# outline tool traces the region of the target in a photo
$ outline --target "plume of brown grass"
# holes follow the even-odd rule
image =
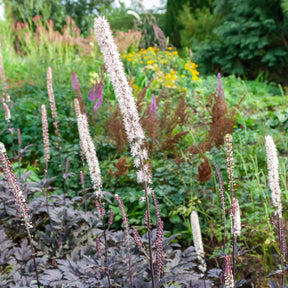
[[[115,37],[115,43],[117,46],[120,53],[121,54],[123,54],[127,52],[130,47],[138,47],[139,44],[141,39],[141,33],[142,32],[129,29],[127,32],[118,31]]]
[[[208,133],[205,142],[194,144],[187,148],[184,153],[187,155],[190,155],[190,159],[199,152],[202,156],[205,151],[210,151],[214,146],[219,147],[224,144],[224,135],[232,133],[237,120],[237,112],[240,106],[246,95],[246,94],[241,98],[238,104],[230,109],[229,110],[223,93],[216,92],[210,95],[208,99],[208,110],[211,116],[211,122],[209,123],[209,127],[207,127]],[[202,182],[208,181],[212,176],[211,166],[209,161],[205,156],[203,161],[198,168],[198,180]],[[184,161],[183,157],[181,156],[176,159],[176,163],[180,163]]]
[[[110,111],[111,113],[109,119],[107,120],[108,134],[115,142],[117,151],[121,151],[127,146],[128,142],[127,136],[123,124],[120,109],[117,107],[113,112],[111,107],[110,106]]]
[[[188,107],[185,98],[185,93],[174,111],[171,107],[171,102],[165,100],[163,110],[160,117],[150,114],[150,105],[147,105],[146,96],[147,91],[150,86],[152,78],[148,83],[138,94],[136,103],[138,112],[141,117],[141,121],[146,134],[152,141],[146,142],[147,149],[151,152],[173,150],[173,154],[176,154],[176,145],[189,131],[184,131],[174,134],[174,129],[178,126],[182,127],[188,120]],[[117,150],[122,151],[128,143],[119,108],[113,111],[110,107],[111,114],[107,122],[108,131],[108,135],[115,141]],[[156,104],[158,108],[160,105],[160,100],[168,98],[165,89],[162,89],[156,99]],[[131,76],[129,81],[132,81]]]

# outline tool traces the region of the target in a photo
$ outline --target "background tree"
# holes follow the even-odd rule
[[[180,17],[181,23],[184,27],[182,33],[186,38],[185,46],[190,42],[189,47],[195,52],[196,61],[199,65],[200,72],[205,73],[212,73],[221,72],[225,74],[235,74],[245,76],[249,78],[256,78],[262,71],[267,77],[265,78],[278,82],[287,83],[288,61],[288,17],[285,13],[285,4],[287,0],[219,0],[214,1],[212,15],[206,17],[210,22],[211,32],[207,31],[208,34],[202,39],[194,32],[190,34],[190,41],[189,40],[189,23],[184,21],[186,17]],[[197,22],[197,18],[190,16],[194,21],[194,28],[198,26],[204,29],[201,25],[203,22],[203,15],[198,19],[200,23]],[[213,17],[219,17],[219,22],[213,26]]]
[[[180,40],[180,30],[184,28],[180,21],[179,20],[179,14],[182,9],[183,9],[184,5],[188,5],[191,9],[193,11],[199,8],[207,7],[210,8],[212,0],[179,0],[177,1],[173,0],[169,0],[167,1],[166,12],[166,17],[165,32],[166,36],[169,36],[169,39],[171,43],[177,47],[181,47]]]

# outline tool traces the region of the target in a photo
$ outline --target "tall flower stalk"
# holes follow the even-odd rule
[[[229,255],[225,255],[224,258],[224,279],[225,287],[228,288],[234,288],[235,286],[234,281],[235,277],[234,279],[231,268],[231,264],[230,257]]]
[[[88,164],[92,185],[98,199],[95,201],[96,209],[99,213],[101,218],[104,231],[105,251],[105,259],[106,271],[109,287],[111,287],[109,270],[108,265],[108,250],[107,233],[113,221],[113,212],[110,211],[108,223],[108,229],[106,229],[104,221],[105,211],[102,205],[101,200],[103,195],[101,173],[98,159],[96,153],[95,147],[90,134],[89,130],[88,121],[86,115],[82,114],[81,113],[80,107],[78,99],[74,99],[74,102],[77,119],[78,129],[80,140],[81,151],[83,151]],[[81,180],[82,184],[84,181],[84,174],[82,174],[83,181]],[[102,250],[98,249],[99,253]],[[86,210],[86,203],[85,208]],[[98,244],[99,248],[99,242]]]
[[[102,197],[102,185],[101,174],[98,159],[96,153],[95,147],[91,137],[89,131],[88,123],[86,115],[79,113],[79,103],[77,99],[74,99],[75,109],[76,110],[78,115],[77,117],[77,121],[80,140],[83,148],[88,165],[93,188],[95,191],[97,198]]]
[[[42,129],[43,140],[44,150],[44,157],[45,167],[44,171],[45,177],[45,183],[47,183],[48,177],[48,163],[50,159],[50,152],[49,137],[48,126],[47,113],[46,106],[43,104],[41,107],[41,111]],[[50,222],[51,229],[53,229],[52,227],[52,223],[51,218],[49,212],[49,207],[48,194],[47,187],[45,190],[45,186],[44,184],[43,191],[44,196],[46,199],[47,212]]]
[[[233,139],[231,134],[226,134],[224,137],[226,157],[227,168],[227,172],[229,181],[229,186],[231,201],[231,225],[232,243],[233,255],[232,253],[233,269],[233,278],[235,282],[236,276],[236,262],[237,240],[237,236],[240,235],[241,228],[240,213],[238,201],[235,196],[234,193],[234,167],[233,150],[232,141]]]
[[[218,166],[215,162],[213,164],[216,174],[218,182],[219,188],[219,193],[221,204],[222,212],[223,212],[222,216],[223,220],[223,240],[222,238],[223,244],[223,255],[225,254],[226,246],[225,242],[226,234],[226,215],[225,198],[224,199],[225,195],[224,183],[222,175]]]
[[[129,242],[130,236],[130,228],[128,216],[122,199],[121,198],[117,193],[115,196],[119,207],[121,211],[122,216],[122,220],[124,229],[125,236],[127,244],[128,260],[129,272],[130,284],[132,288],[133,286],[132,267],[131,264],[130,246]]]
[[[200,227],[198,215],[196,211],[192,211],[191,216],[190,214],[191,221],[191,225],[193,237],[194,246],[196,251],[197,256],[200,262],[200,265],[198,266],[199,270],[203,273],[205,273],[207,269],[206,263],[204,257],[204,251],[201,233],[201,229]]]
[[[223,235],[222,239],[223,247],[223,255],[225,255],[226,251],[226,213],[225,198],[225,194],[224,183],[222,175],[219,168],[215,162],[213,164],[216,174],[218,181],[219,189],[219,193],[222,211],[223,212],[222,216],[223,220]],[[225,280],[224,277],[224,272],[222,274],[222,287],[224,287]],[[223,271],[226,271],[225,270],[225,261],[223,261]]]
[[[137,169],[137,181],[143,184],[145,193],[145,197],[147,212],[147,224],[151,223],[149,197],[152,191],[151,185],[152,183],[152,179],[148,162],[147,164],[148,155],[147,150],[143,148],[145,136],[140,122],[140,118],[137,109],[135,100],[133,96],[131,87],[129,86],[127,78],[124,71],[124,66],[120,59],[120,55],[116,46],[107,20],[103,17],[97,17],[95,20],[94,29],[97,40],[104,58],[105,65],[108,72],[109,73],[116,97],[118,100],[120,110],[124,124],[131,151],[131,154],[134,159],[134,164]],[[155,288],[155,278],[154,274],[152,250],[151,229],[149,224],[147,226],[149,249],[149,255],[152,283],[152,287]]]
[[[287,255],[286,238],[284,231],[283,224],[282,211],[281,192],[279,182],[279,167],[276,146],[274,142],[272,137],[269,135],[265,137],[265,142],[267,157],[268,172],[269,180],[269,184],[271,192],[272,205],[274,206],[275,210],[275,215],[278,220],[278,228],[280,247],[280,256],[282,275],[282,287],[284,287],[284,273],[285,259]]]
[[[62,157],[60,142],[60,133],[59,129],[57,111],[55,99],[53,89],[52,70],[51,67],[48,67],[47,72],[47,88],[52,115],[53,120],[54,120],[53,124],[55,129],[55,133],[57,137],[57,145],[59,156],[60,166],[62,177],[62,184],[64,196],[64,205],[66,201],[66,182],[64,172]]]
[[[35,257],[35,250],[33,244],[33,237],[31,233],[31,229],[33,228],[28,212],[27,205],[23,193],[20,189],[13,173],[10,161],[9,162],[4,144],[0,142],[0,159],[6,180],[8,182],[9,188],[14,197],[14,200],[17,208],[18,214],[21,219],[22,220],[27,232],[30,245],[32,252],[32,256],[34,264],[37,282],[38,287],[40,288],[40,284],[39,279],[37,265]]]

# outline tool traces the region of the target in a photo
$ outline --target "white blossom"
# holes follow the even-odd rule
[[[267,162],[268,166],[269,174],[268,173],[269,179],[269,184],[271,191],[272,204],[276,209],[276,213],[280,216],[278,217],[282,218],[282,211],[281,196],[281,192],[279,182],[278,162],[277,151],[275,144],[272,137],[269,135],[265,137],[266,143]]]
[[[204,273],[207,270],[206,265],[204,258],[204,251],[201,233],[201,229],[199,223],[198,215],[196,211],[192,211],[190,218],[191,218],[191,225],[193,237],[194,246],[199,260],[201,264],[197,267]]]
[[[43,139],[44,149],[44,159],[46,163],[49,161],[50,157],[49,138],[48,126],[47,115],[46,107],[44,104],[41,106],[41,110],[42,130]]]
[[[5,114],[5,120],[9,122],[11,120],[11,116],[10,111],[8,105],[4,102],[3,104],[2,102],[2,106]]]
[[[232,203],[231,215],[232,219],[233,226],[232,229],[232,234],[234,234],[234,236],[240,236],[241,232],[241,219],[240,212],[239,203],[237,199],[238,198],[233,198]]]
[[[85,155],[88,164],[90,175],[93,185],[93,189],[97,190],[96,191],[96,196],[101,196],[102,194],[102,187],[101,174],[98,159],[95,151],[95,147],[89,132],[88,123],[87,119],[85,115],[79,114],[77,118],[78,129],[80,138]]]
[[[141,125],[140,120],[132,90],[128,83],[127,77],[126,77],[123,64],[120,59],[120,55],[116,46],[107,20],[103,17],[97,17],[95,20],[94,30],[101,51],[103,55],[106,68],[110,76],[111,80],[119,106],[128,140],[130,144],[131,154],[134,159],[134,166],[139,169],[137,172],[137,179],[139,183],[152,183],[152,179],[148,164],[144,164],[148,158],[148,154],[147,150],[142,148],[143,142],[144,144],[145,135]]]

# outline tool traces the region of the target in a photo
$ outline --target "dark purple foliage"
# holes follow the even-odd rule
[[[24,182],[28,176],[23,174],[20,182],[24,192],[27,196],[27,203],[29,212],[34,225],[37,229],[34,243],[37,253],[36,257],[41,285],[47,287],[109,287],[107,277],[107,268],[109,271],[111,287],[129,287],[129,277],[127,249],[124,249],[127,236],[130,240],[130,249],[134,288],[151,287],[151,280],[149,270],[149,263],[145,257],[143,251],[138,249],[129,232],[106,230],[108,248],[107,261],[105,260],[104,247],[104,235],[103,224],[100,213],[95,212],[86,212],[80,209],[83,197],[66,198],[65,204],[62,195],[53,194],[49,196],[49,215],[51,219],[52,227],[49,220],[45,198],[34,195],[36,190],[41,191],[45,185],[49,192],[54,190],[49,185],[53,179],[32,184]],[[24,287],[35,287],[35,275],[33,263],[31,257],[31,248],[28,244],[25,228],[17,217],[13,197],[7,192],[9,188],[6,182],[0,178],[0,209],[1,213],[0,222],[0,286],[4,288],[17,286]],[[200,275],[194,271],[197,267],[197,255],[194,248],[190,247],[181,253],[181,245],[172,242],[178,235],[165,238],[162,225],[159,230],[151,230],[153,255],[160,253],[157,259],[157,265],[161,271],[165,267],[163,278],[159,281],[160,285],[171,284],[177,281],[181,283],[181,287],[189,287],[191,281],[198,287],[203,287],[203,280],[199,279]],[[142,236],[138,235],[141,248],[148,250],[148,237],[147,233]],[[86,198],[95,203],[96,195],[90,190]],[[108,225],[112,224],[113,212],[104,216]],[[206,288],[211,287],[211,282],[206,279]],[[105,192],[103,202],[108,197],[110,193]],[[102,246],[102,253],[98,253]],[[3,205],[5,201],[5,210]]]

